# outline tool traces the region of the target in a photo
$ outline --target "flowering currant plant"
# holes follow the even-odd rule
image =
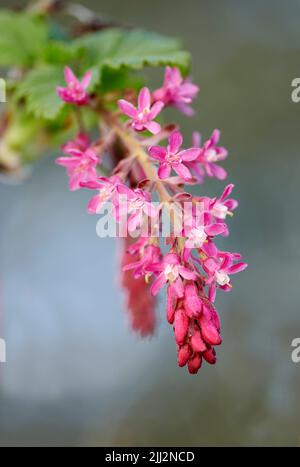
[[[35,40],[27,39],[28,54],[19,51],[18,64],[10,79],[11,102],[3,117],[3,135],[0,148],[1,170],[8,172],[20,172],[28,162],[20,148],[36,134],[32,152],[37,155],[46,147],[62,142],[62,153],[55,162],[67,170],[70,191],[85,189],[91,191],[91,198],[86,210],[91,214],[100,214],[103,207],[110,202],[112,218],[121,228],[120,241],[122,245],[121,270],[121,283],[126,295],[126,303],[132,328],[142,336],[152,335],[156,326],[156,301],[159,293],[166,292],[166,319],[173,326],[179,367],[186,366],[191,374],[196,374],[204,362],[216,364],[216,347],[222,343],[220,319],[215,304],[217,293],[232,291],[232,276],[248,267],[239,254],[220,250],[217,244],[217,238],[229,236],[228,220],[239,203],[230,196],[234,186],[227,183],[222,193],[212,198],[205,196],[201,187],[205,179],[214,177],[224,182],[228,174],[220,164],[228,155],[227,150],[220,145],[220,130],[214,130],[208,141],[202,141],[199,133],[195,132],[186,142],[177,124],[163,122],[163,111],[170,106],[190,117],[194,115],[192,104],[200,88],[189,79],[190,58],[178,41],[139,30],[127,30],[119,26],[106,24],[104,28],[99,18],[74,28],[77,37],[70,40],[70,34],[63,30],[58,37],[52,13],[53,2],[42,2],[43,8],[19,13],[3,12],[0,17],[0,29],[19,22],[18,34],[22,35],[22,23],[30,25]],[[160,89],[150,90],[136,72],[146,66],[165,66],[164,78]],[[9,38],[0,38],[0,64],[8,67],[14,63],[10,55]],[[15,130],[15,139],[11,140],[11,133],[17,124],[21,134]],[[165,233],[166,212],[170,229]]]

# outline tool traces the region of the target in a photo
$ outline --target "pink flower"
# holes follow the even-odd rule
[[[138,188],[133,190],[132,190],[125,185],[119,185],[118,188],[118,193],[125,196],[121,198],[120,208],[119,211],[119,215],[130,214],[128,221],[128,228],[129,232],[133,232],[141,225],[143,221],[144,215],[151,218],[155,218],[158,214],[158,211],[152,203],[150,194]]]
[[[233,215],[232,211],[236,209],[239,203],[234,199],[228,197],[231,193],[234,187],[234,184],[228,184],[225,188],[220,198],[215,198],[209,201],[209,209],[208,207],[209,212],[215,220],[220,221],[225,220],[227,216]],[[228,234],[228,232],[224,234]]]
[[[203,263],[203,268],[208,276],[206,280],[206,284],[210,286],[209,295],[209,299],[214,303],[216,292],[216,285],[224,291],[230,291],[232,287],[231,284],[230,275],[239,273],[247,268],[247,263],[241,262],[234,264],[234,261],[240,259],[240,255],[232,253],[224,252],[218,252],[216,257],[206,259]]]
[[[178,68],[167,67],[165,72],[165,76],[164,80],[163,87],[157,90],[153,94],[153,99],[156,101],[162,101],[166,105],[172,105],[176,107],[188,116],[193,116],[194,112],[190,105],[199,92],[199,87],[191,83],[188,79],[184,79],[181,74]]]
[[[71,154],[70,150],[71,151],[75,149],[75,150],[83,152],[88,149],[88,148],[90,144],[88,135],[85,133],[79,133],[73,141],[72,140],[63,145],[62,150],[63,148],[63,152],[67,154]]]
[[[189,170],[183,162],[194,161],[199,155],[199,148],[192,148],[180,151],[183,141],[182,134],[178,131],[174,131],[170,136],[168,141],[169,143],[167,148],[159,146],[151,146],[149,149],[149,153],[151,157],[159,161],[160,163],[158,171],[159,178],[164,179],[169,177],[172,169],[184,180],[190,180],[192,176]]]
[[[134,277],[136,278],[149,275],[148,265],[159,262],[161,258],[161,252],[159,247],[152,244],[149,244],[144,247],[141,252],[140,259],[136,261],[127,263],[123,270],[128,271],[134,269]]]
[[[92,72],[88,71],[84,76],[81,82],[78,79],[73,72],[69,67],[65,67],[64,71],[65,79],[67,86],[66,88],[60,87],[57,88],[57,93],[60,98],[65,102],[78,105],[80,106],[88,104],[89,95],[86,91],[91,81],[92,76]]]
[[[209,177],[215,177],[220,180],[224,180],[227,176],[227,172],[223,168],[218,166],[216,163],[225,159],[228,155],[228,151],[224,148],[216,145],[219,141],[220,137],[220,131],[216,129],[212,134],[210,140],[206,141],[201,151],[197,160],[201,164],[202,164],[206,172]]]
[[[198,157],[194,160],[190,162],[187,163],[187,165],[190,170],[196,178],[198,182],[199,183],[203,183],[205,178],[205,171],[202,165],[202,164],[199,163],[198,158],[200,154],[201,148],[201,137],[200,133],[196,132],[194,132],[192,137],[192,141],[193,147],[198,148],[199,148]]]
[[[182,279],[191,280],[195,280],[197,277],[196,273],[181,264],[180,258],[177,254],[173,253],[169,253],[164,257],[162,262],[158,263],[154,263],[148,266],[148,270],[158,274],[158,276],[152,284],[151,291],[154,296],[157,295],[159,291],[165,284],[169,283],[173,289],[174,293],[177,297],[182,297],[184,294],[184,290],[183,283]]]
[[[75,141],[67,143],[63,148],[64,152],[70,156],[64,157],[60,157],[55,160],[57,164],[66,168],[69,179],[69,187],[71,191],[77,190],[81,187],[81,183],[93,181],[97,179],[97,172],[96,167],[100,160],[96,152],[91,147],[87,147],[88,141],[83,135],[79,135]]]
[[[138,107],[136,108],[129,102],[122,99],[118,101],[119,109],[120,107],[121,112],[128,116],[132,119],[132,127],[137,131],[142,131],[147,130],[154,134],[160,133],[161,127],[158,123],[153,121],[161,111],[164,106],[163,102],[157,101],[151,107],[151,95],[149,89],[145,86],[140,92],[138,98]]]
[[[97,189],[99,190],[98,194],[93,197],[90,201],[87,208],[88,209],[88,213],[93,214],[99,213],[105,203],[110,201],[113,203],[115,211],[114,212],[116,216],[116,210],[118,207],[118,193],[117,188],[123,184],[122,180],[117,176],[112,176],[109,178],[101,177],[95,180],[89,182],[81,183],[81,186],[87,188],[96,190]]]
[[[200,133],[196,132],[193,133],[193,146],[198,147],[200,150],[197,159],[189,163],[188,166],[195,175],[199,183],[203,183],[205,176],[206,175],[210,177],[215,177],[220,180],[224,180],[227,176],[227,172],[221,167],[216,164],[218,162],[227,158],[228,152],[225,148],[217,146],[217,144],[220,138],[220,130],[214,130],[210,139],[204,143],[203,147],[201,147],[201,137]]]
[[[187,239],[185,244],[185,248],[189,249],[198,248],[202,248],[203,244],[207,242],[209,237],[214,237],[223,233],[226,232],[227,228],[226,224],[222,223],[213,223],[208,225],[197,225],[189,228],[186,234]]]

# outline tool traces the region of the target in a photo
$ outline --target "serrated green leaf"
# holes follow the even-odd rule
[[[116,28],[84,36],[71,44],[56,41],[44,46],[42,57],[53,64],[30,71],[18,86],[17,93],[17,98],[25,98],[27,110],[39,118],[53,120],[58,116],[64,104],[56,94],[57,85],[64,85],[63,72],[63,65],[68,64],[74,67],[79,74],[88,69],[93,70],[93,78],[88,90],[93,91],[99,84],[103,84],[106,91],[113,88],[114,82],[120,89],[128,71],[141,69],[145,66],[158,66],[173,65],[184,69],[188,69],[190,57],[188,53],[181,50],[181,45],[178,40],[163,37],[159,35],[139,30],[127,31]]]
[[[142,30],[134,30],[124,34],[122,39],[112,55],[107,57],[104,61],[105,65],[113,68],[126,67],[136,69],[140,69],[146,66],[156,66],[175,65],[185,69],[189,66],[190,54],[181,50],[181,42],[176,39],[169,38],[153,33],[146,32]]]
[[[155,33],[151,33],[141,30],[125,31],[117,28],[88,35],[75,41],[74,45],[81,54],[82,60],[82,66],[85,68],[92,67],[99,70],[99,82],[104,68],[117,71],[122,69],[137,70],[141,69],[146,66],[167,66],[165,65],[177,66],[185,71],[188,69],[190,61],[190,54],[181,49],[181,43],[177,39],[167,38]]]
[[[6,11],[0,11],[0,66],[29,66],[33,61],[41,52],[47,41],[47,28],[43,20],[23,13],[17,13]]]
[[[26,77],[18,87],[17,96],[19,98],[25,98],[28,111],[39,118],[52,119],[56,118],[65,104],[57,97],[56,88],[64,82],[63,75],[63,69],[60,67],[48,66],[46,67],[34,70],[28,73]]]

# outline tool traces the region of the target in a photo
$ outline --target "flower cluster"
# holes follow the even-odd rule
[[[220,197],[195,196],[187,192],[185,186],[201,184],[207,176],[223,180],[227,177],[226,171],[218,164],[227,157],[227,150],[219,145],[220,131],[215,129],[210,138],[202,144],[200,134],[196,131],[192,137],[192,147],[184,146],[183,136],[175,125],[162,126],[156,119],[164,108],[172,105],[189,116],[194,113],[190,105],[200,89],[190,81],[182,77],[179,69],[167,67],[163,86],[152,93],[145,87],[138,93],[136,105],[134,98],[127,100],[117,97],[114,110],[105,107],[105,99],[92,100],[88,93],[88,86],[92,75],[88,72],[81,83],[68,67],[65,71],[67,88],[57,90],[59,96],[65,101],[77,106],[76,113],[82,105],[89,105],[101,121],[101,133],[98,140],[91,143],[87,134],[81,132],[74,141],[69,142],[62,148],[66,156],[57,158],[57,163],[65,167],[70,180],[70,190],[85,188],[96,192],[88,203],[88,213],[100,213],[106,203],[111,203],[114,220],[119,224],[126,225],[125,246],[122,257],[122,285],[127,295],[127,305],[133,329],[144,336],[153,333],[156,321],[155,312],[155,297],[165,286],[167,293],[167,320],[173,326],[179,367],[187,365],[190,374],[198,373],[203,361],[213,364],[217,361],[215,347],[222,343],[220,320],[214,304],[217,291],[229,292],[232,288],[231,276],[245,269],[248,265],[242,261],[239,254],[220,250],[216,244],[216,238],[229,236],[227,221],[239,203],[230,196],[234,185],[227,185]],[[162,212],[167,206],[174,228],[166,238],[167,251],[163,253],[161,237],[163,219]],[[150,222],[156,229],[140,229]],[[106,155],[111,155],[110,163],[103,165]]]

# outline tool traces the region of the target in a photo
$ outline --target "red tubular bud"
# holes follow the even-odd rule
[[[200,354],[196,354],[188,363],[188,370],[190,374],[194,374],[198,373],[199,369],[201,368],[202,362],[202,357]]]
[[[186,365],[192,354],[192,352],[189,346],[189,345],[185,344],[187,345],[181,346],[178,352],[178,363],[179,367],[182,367]]]
[[[189,324],[189,320],[185,313],[186,312],[182,309],[176,311],[175,316],[174,325],[175,339],[177,344],[179,345],[183,345],[187,334]]]
[[[218,331],[212,322],[208,322],[204,319],[201,323],[201,333],[204,340],[206,342],[211,345],[221,345],[222,341],[222,339]]]
[[[191,336],[190,342],[192,347],[195,352],[200,352],[200,353],[204,352],[207,348],[206,344],[205,343],[202,338],[200,331],[196,331],[192,337]]]
[[[184,303],[186,312],[189,317],[194,317],[199,316],[202,310],[202,302],[200,298],[199,299],[198,291],[197,287],[193,284],[189,284],[185,286],[185,294]]]
[[[217,359],[215,350],[212,348],[210,348],[203,353],[203,357],[206,361],[208,363],[212,365],[216,364]]]
[[[175,315],[176,304],[176,300],[175,298],[171,287],[169,287],[167,291],[167,322],[168,320],[169,324],[173,324]]]

